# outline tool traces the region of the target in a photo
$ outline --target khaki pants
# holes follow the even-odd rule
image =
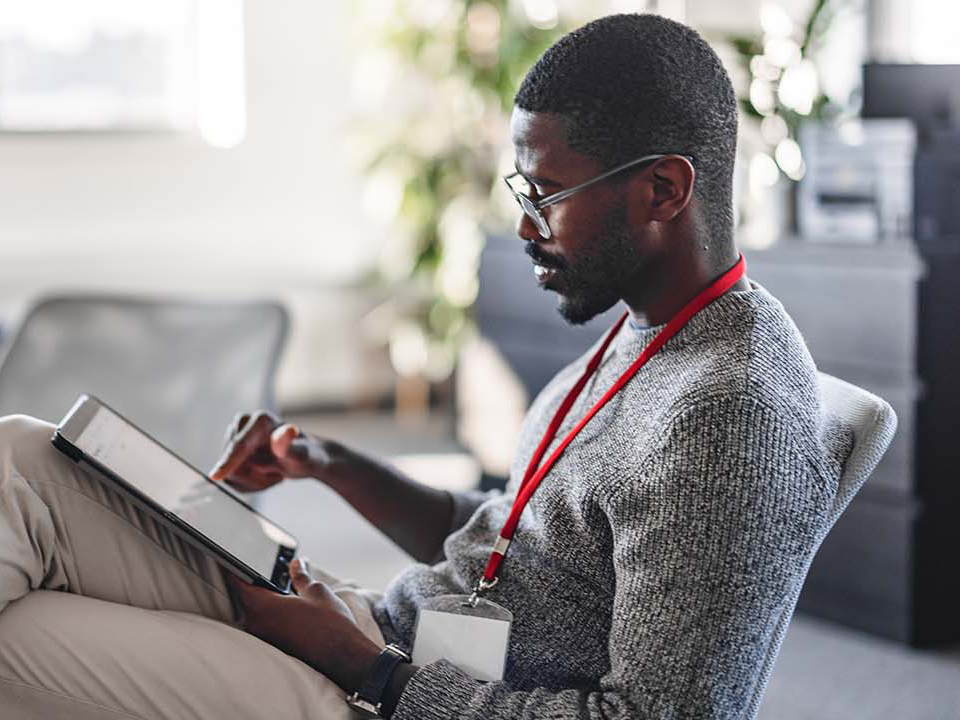
[[[164,529],[102,482],[65,457],[50,444],[53,426],[24,416],[0,417],[0,716],[3,720],[115,718],[162,719],[268,718],[324,720],[352,717],[337,686],[308,666],[232,626],[233,613],[220,571],[211,560]],[[364,632],[380,645],[384,642],[370,612],[371,594],[324,576],[357,617]]]

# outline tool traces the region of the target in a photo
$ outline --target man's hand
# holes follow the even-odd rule
[[[335,491],[371,523],[416,559],[425,562],[435,558],[450,530],[453,502],[448,492],[415,483],[393,468],[333,441],[302,433],[296,426],[283,423],[270,413],[261,411],[252,415],[239,415],[229,429],[227,449],[210,474],[213,481],[224,481],[242,492],[254,492],[273,486],[285,478],[315,478]]]
[[[295,425],[285,424],[268,412],[260,411],[252,415],[244,414],[238,416],[227,431],[227,446],[221,458],[211,472],[211,478],[216,481],[223,481],[242,492],[252,492],[265,489],[287,478],[304,478],[318,475],[325,464],[329,463],[329,443],[302,433]]]
[[[292,586],[296,594],[285,596],[266,589],[250,585],[228,574],[229,585],[243,612],[241,628],[284,652],[303,661],[332,680],[349,694],[358,689],[381,649],[360,630],[350,609],[327,585],[312,578],[305,567],[308,561],[296,559],[290,565]]]

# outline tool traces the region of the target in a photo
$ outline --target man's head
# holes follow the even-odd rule
[[[555,273],[539,272],[542,284],[562,295],[560,311],[570,322],[583,322],[622,299],[642,305],[646,296],[662,291],[681,258],[695,250],[702,254],[697,261],[719,266],[729,258],[732,246],[732,182],[737,126],[736,100],[728,77],[714,51],[690,28],[656,15],[616,15],[599,19],[567,35],[544,53],[527,75],[516,96],[511,127],[519,171],[535,184],[535,198],[568,188],[636,158],[657,153],[671,154],[669,158],[634,166],[543,210],[553,237],[545,240],[526,217],[518,228],[534,261]]]

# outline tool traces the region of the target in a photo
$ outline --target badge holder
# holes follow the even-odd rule
[[[498,681],[503,679],[513,614],[502,606],[480,597],[480,592],[492,586],[495,582],[491,584],[481,585],[470,595],[444,595],[431,598],[422,605],[418,612],[413,649],[413,663],[422,666],[444,658],[475,679],[485,681]]]

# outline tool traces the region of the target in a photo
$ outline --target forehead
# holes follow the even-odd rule
[[[525,172],[541,174],[550,173],[559,177],[580,171],[592,169],[596,164],[592,159],[571,149],[566,142],[566,134],[561,117],[557,114],[533,112],[514,107],[510,122],[511,136],[518,168]]]

